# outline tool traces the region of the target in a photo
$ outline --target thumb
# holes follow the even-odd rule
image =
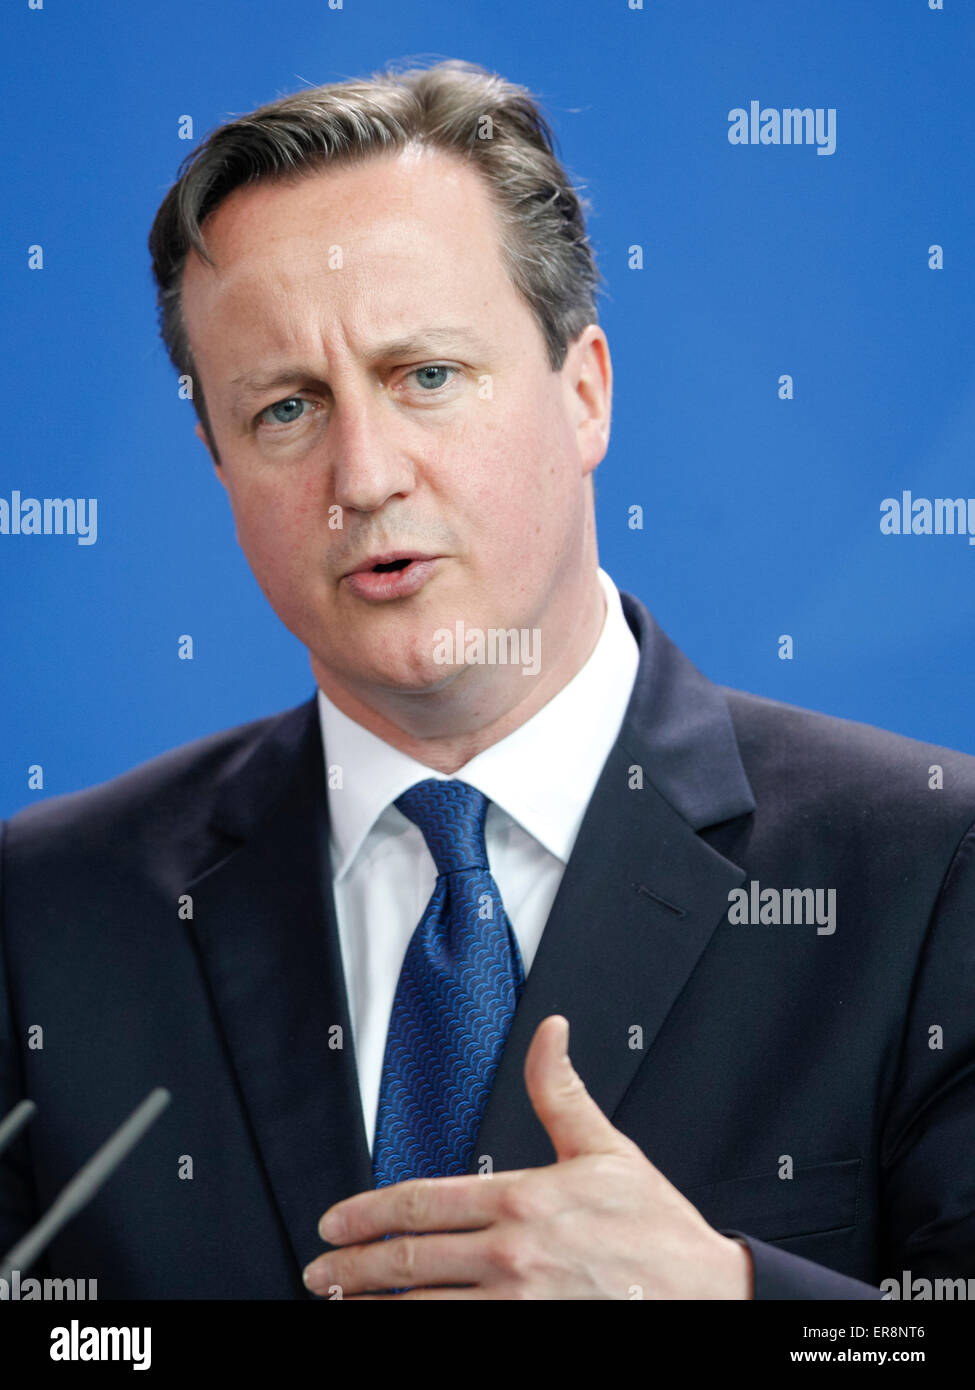
[[[525,1084],[534,1110],[552,1142],[558,1161],[589,1153],[629,1152],[632,1143],[613,1126],[590,1096],[568,1057],[569,1023],[562,1015],[551,1015],[540,1023],[533,1037],[525,1062]]]

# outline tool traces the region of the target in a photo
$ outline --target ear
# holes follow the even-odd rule
[[[562,372],[584,476],[591,474],[605,455],[609,446],[612,396],[612,367],[607,337],[598,324],[589,324],[569,346]]]

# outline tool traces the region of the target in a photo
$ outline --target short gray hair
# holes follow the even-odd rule
[[[331,165],[348,165],[414,145],[442,150],[469,160],[488,186],[499,216],[501,256],[513,284],[528,303],[542,332],[552,370],[561,369],[569,343],[597,319],[596,300],[601,278],[586,231],[583,200],[556,157],[553,133],[530,92],[475,64],[450,60],[398,72],[393,66],[370,77],[304,89],[219,126],[181,164],[176,181],[159,207],[149,237],[161,335],[176,370],[193,378],[195,407],[213,447],[212,433],[181,311],[182,274],[191,248],[212,265],[201,227],[207,216],[237,187],[264,181],[291,182]]]

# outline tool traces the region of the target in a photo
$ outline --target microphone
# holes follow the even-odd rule
[[[26,1099],[18,1103],[14,1108],[0,1124],[0,1154],[17,1134],[33,1117],[37,1110],[36,1104],[32,1101]]]
[[[140,1104],[67,1184],[40,1220],[4,1257],[0,1278],[9,1282],[13,1270],[26,1271],[66,1224],[86,1206],[146,1133],[170,1102],[172,1093],[158,1086]],[[12,1137],[33,1114],[36,1108],[33,1102],[24,1101],[0,1125],[0,1147]]]

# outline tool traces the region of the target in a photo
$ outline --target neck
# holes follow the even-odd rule
[[[387,743],[434,770],[451,776],[478,754],[510,734],[550,701],[580,670],[592,654],[601,633],[606,614],[606,602],[598,576],[594,571],[566,640],[551,663],[545,663],[537,677],[526,677],[516,666],[467,666],[449,685],[428,694],[399,695],[384,691],[376,695],[343,686],[312,658],[312,668],[320,689],[345,715]]]

